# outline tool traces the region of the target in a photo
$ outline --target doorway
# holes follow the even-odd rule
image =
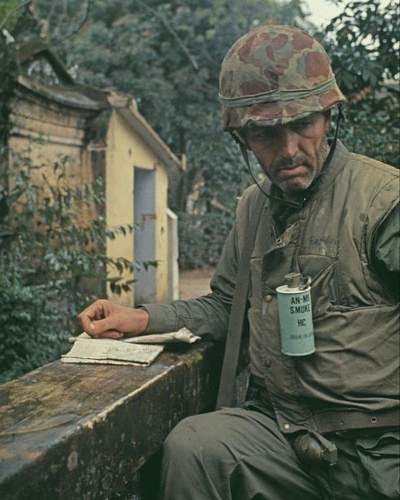
[[[142,263],[156,260],[155,245],[156,241],[155,232],[155,222],[156,218],[155,201],[155,170],[151,170],[135,167],[134,176],[134,220],[135,224],[134,237],[134,260],[140,264],[140,269],[135,270],[135,281],[134,285],[135,297],[135,304],[148,303],[156,302],[156,270],[154,266],[145,267]]]

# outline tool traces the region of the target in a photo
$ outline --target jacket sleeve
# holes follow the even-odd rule
[[[174,331],[187,326],[195,335],[208,336],[216,340],[224,340],[227,331],[230,311],[235,285],[237,271],[238,253],[236,222],[227,238],[219,263],[213,276],[210,285],[212,293],[195,299],[185,300],[176,300],[169,304],[146,304],[141,306],[147,310],[150,316],[149,324],[145,333],[160,333]]]
[[[381,279],[384,286],[393,294],[398,297],[400,296],[400,205],[397,205],[390,213],[386,219],[378,229],[374,244],[374,253],[375,267]]]

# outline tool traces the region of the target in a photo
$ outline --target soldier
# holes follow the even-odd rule
[[[197,334],[222,339],[226,334],[235,287],[246,286],[236,277],[247,252],[251,254],[247,303],[251,381],[246,402],[240,407],[222,409],[182,420],[167,438],[164,449],[161,491],[162,500],[231,500],[319,499],[338,498],[345,500],[399,498],[399,352],[398,309],[399,245],[399,172],[390,166],[349,152],[340,141],[327,139],[332,111],[345,100],[336,83],[326,52],[314,38],[296,28],[281,26],[262,26],[239,39],[226,54],[220,74],[220,95],[224,127],[238,141],[247,162],[248,151],[254,154],[267,178],[247,189],[239,202],[236,218],[211,284],[211,295],[167,305],[145,305],[138,309],[123,308],[106,301],[97,301],[79,315],[84,329],[93,336],[112,336],[169,331],[185,326]],[[311,278],[312,316],[316,352],[295,357],[282,353],[276,289],[293,273]],[[341,113],[335,122],[337,135]]]

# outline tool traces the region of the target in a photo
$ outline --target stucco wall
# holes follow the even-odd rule
[[[119,225],[134,224],[134,168],[138,167],[142,169],[156,170],[155,178],[156,190],[156,205],[155,238],[156,242],[155,257],[158,263],[156,270],[156,301],[166,300],[168,288],[167,244],[168,238],[168,230],[166,217],[168,180],[164,166],[160,165],[156,156],[141,138],[118,113],[114,111],[111,116],[107,139],[106,174],[106,210],[107,224],[111,227]],[[107,241],[107,256],[114,258],[122,256],[128,259],[134,258],[134,238],[118,235],[116,239]],[[134,292],[124,292],[121,296],[113,295],[109,289],[109,297],[124,305],[134,305]],[[132,278],[126,273],[125,278]],[[108,273],[113,274],[112,268]]]
[[[121,225],[133,225],[133,200],[134,174],[132,166],[133,144],[129,132],[115,112],[112,112],[107,137],[106,162],[106,214],[107,226],[112,229]],[[115,259],[122,257],[132,261],[133,251],[133,240],[132,235],[118,234],[114,240],[107,239],[107,257]],[[114,295],[108,286],[108,297],[123,305],[133,305],[133,294],[125,291],[120,296]],[[114,267],[108,266],[108,277],[116,276],[117,272]],[[124,279],[132,279],[132,274],[127,271],[124,274]]]
[[[157,287],[156,298],[157,302],[165,302],[168,298],[168,232],[167,209],[167,201],[168,179],[166,169],[162,167],[158,163],[158,167],[156,173],[156,259],[158,264],[156,269],[157,283]]]
[[[10,156],[9,183],[13,182],[18,166],[26,166],[27,162],[34,167],[31,171],[32,182],[43,185],[43,174],[50,184],[54,184],[56,177],[61,171],[54,168],[56,163],[65,162],[65,171],[66,175],[63,181],[70,187],[80,187],[92,181],[92,172],[83,143],[84,133],[85,116],[77,110],[69,109],[38,97],[29,96],[25,98],[19,97],[14,100],[11,105],[10,123],[11,127],[9,139]],[[77,211],[77,221],[82,220],[86,221],[94,216],[94,209],[82,204]]]

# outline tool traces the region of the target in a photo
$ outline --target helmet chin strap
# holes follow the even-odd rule
[[[343,107],[341,103],[338,103],[337,106],[338,109],[338,113],[336,119],[335,133],[332,142],[328,155],[324,163],[323,168],[327,167],[330,163],[331,161],[336,148],[338,138],[339,134],[340,124],[344,117]]]
[[[241,152],[249,173],[255,183],[260,190],[267,198],[282,201],[289,206],[292,206],[293,208],[297,208],[301,207],[302,203],[298,203],[293,201],[288,200],[279,198],[271,195],[265,191],[259,183],[251,168],[247,147],[237,134],[238,133],[231,132],[231,135],[236,143],[239,145]],[[335,132],[329,152],[322,168],[325,169],[330,163],[333,157],[336,147],[339,134],[340,125],[341,121],[344,117],[343,111],[341,102],[337,105],[338,109],[338,114],[336,120]]]

